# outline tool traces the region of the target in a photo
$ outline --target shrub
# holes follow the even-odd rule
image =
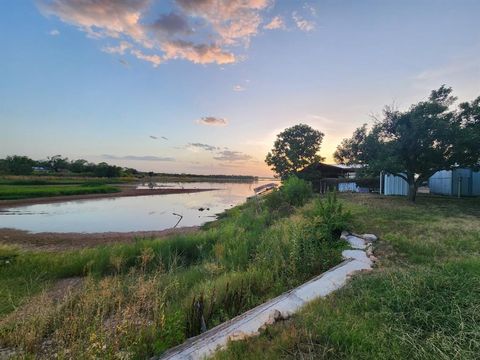
[[[303,206],[311,197],[313,193],[311,184],[310,183],[298,178],[297,176],[291,176],[282,184],[281,191],[285,199],[290,205],[295,206]]]
[[[325,239],[329,241],[337,240],[343,230],[347,229],[351,220],[351,213],[348,211],[344,211],[342,204],[338,201],[336,192],[328,192],[326,198],[323,200],[319,198],[315,201],[312,216],[313,217],[312,226],[310,230],[316,237]]]

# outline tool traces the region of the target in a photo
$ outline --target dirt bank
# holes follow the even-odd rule
[[[94,199],[124,197],[139,196],[160,195],[175,194],[192,193],[215,190],[216,189],[177,189],[168,188],[160,189],[137,189],[126,186],[122,186],[120,192],[113,193],[97,194],[72,195],[66,196],[47,197],[13,200],[0,200],[0,210],[13,207],[40,204],[62,202],[75,200]]]
[[[71,250],[117,243],[129,243],[133,242],[137,239],[149,239],[160,238],[176,234],[182,234],[191,233],[197,231],[199,227],[198,226],[189,227],[175,228],[158,231],[117,232],[89,233],[30,233],[26,231],[18,230],[14,229],[0,228],[0,244],[4,244],[15,245],[25,249],[47,251],[58,251]]]

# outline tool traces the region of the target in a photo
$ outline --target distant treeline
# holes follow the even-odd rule
[[[170,180],[168,179],[191,181],[210,181],[214,180],[219,181],[243,181],[250,182],[259,179],[255,176],[237,175],[203,175],[183,173],[180,174],[176,173],[171,174],[167,173],[149,173],[149,175],[157,177],[163,180]]]
[[[66,157],[59,155],[49,157],[45,160],[34,160],[26,156],[12,155],[0,160],[0,175],[73,175],[97,177],[111,178],[120,177],[156,177],[164,179],[199,181],[205,180],[236,181],[250,181],[258,179],[254,176],[232,175],[212,175],[180,174],[175,174],[148,172],[142,172],[132,168],[110,165],[105,162],[96,164],[83,159],[75,160],[70,160]]]
[[[75,160],[69,160],[68,158],[57,155],[50,157],[45,160],[34,160],[26,156],[12,155],[14,156],[8,156],[4,159],[0,159],[0,174],[7,175],[59,174],[76,174],[86,176],[111,178],[125,176],[135,176],[141,173],[134,168],[126,168],[108,164],[104,162],[96,164],[83,159]]]

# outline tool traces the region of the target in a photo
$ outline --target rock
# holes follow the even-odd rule
[[[349,233],[346,231],[342,231],[340,238],[341,240],[348,241],[348,239]]]
[[[362,238],[356,236],[350,235],[349,235],[345,237],[347,238],[346,239],[350,245],[353,249],[360,249],[362,250],[366,248],[365,240]]]
[[[364,234],[360,236],[362,237],[362,238],[367,241],[372,242],[376,241],[378,239],[376,235],[372,234]]]

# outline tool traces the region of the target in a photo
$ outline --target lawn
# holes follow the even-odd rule
[[[444,197],[420,196],[416,204],[408,203],[404,198],[374,196],[366,194],[342,195],[342,199],[354,217],[353,230],[359,233],[372,232],[381,236],[376,248],[376,254],[382,260],[373,272],[357,276],[343,289],[326,298],[313,302],[299,314],[288,321],[269,327],[261,336],[242,342],[232,343],[227,350],[217,354],[216,359],[462,359],[479,359],[480,348],[480,198],[457,199]]]
[[[142,240],[132,244],[121,244],[69,252],[47,253],[24,251],[5,246],[0,249],[0,346],[21,351],[28,357],[58,358],[75,357],[111,359],[144,358],[158,354],[188,338],[231,318],[299,284],[339,263],[346,244],[338,240],[339,232],[346,227],[350,218],[333,197],[322,201],[312,196],[310,187],[301,180],[293,179],[286,182],[280,191],[276,191],[263,198],[229,210],[218,220],[205,226],[200,232],[159,240]],[[80,277],[83,284],[62,297],[52,296],[51,290],[59,280]]]

